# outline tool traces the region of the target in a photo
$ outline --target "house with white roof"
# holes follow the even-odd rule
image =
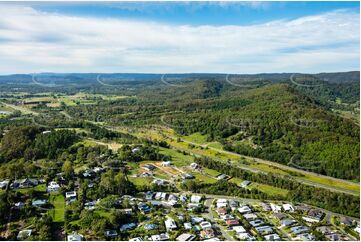
[[[202,198],[201,196],[193,195],[191,197],[191,203],[200,203],[200,202]]]
[[[280,240],[280,236],[279,235],[274,233],[274,234],[265,235],[265,237],[264,235],[265,240],[270,241],[278,241]]]
[[[66,192],[66,201],[68,202],[72,202],[76,200],[77,195],[75,191],[69,191],[71,192]]]
[[[245,205],[243,206],[241,206],[241,207],[237,209],[241,214],[245,214],[246,213],[252,212],[251,208],[249,206]]]
[[[164,161],[160,164],[164,167],[172,166],[171,165],[171,161]]]
[[[18,233],[17,238],[17,240],[25,240],[29,237],[31,236],[32,232],[32,230],[30,229],[25,229],[27,230],[22,230]]]
[[[167,231],[177,229],[177,226],[174,220],[173,219],[168,217],[168,218],[165,222],[165,226]]]
[[[74,233],[67,236],[67,241],[82,241],[84,237],[83,235],[76,233]]]
[[[246,231],[244,227],[239,225],[237,226],[233,226],[232,229],[233,230],[238,234],[245,233]]]
[[[166,233],[161,233],[163,234],[156,235],[152,235],[151,237],[152,241],[168,241],[169,239],[169,235]]]
[[[206,221],[202,222],[201,221],[200,225],[202,229],[211,228],[212,226],[210,222]]]
[[[238,236],[237,237],[242,241],[254,241],[256,240],[254,236],[252,236],[248,233],[240,233],[236,235]]]
[[[228,202],[227,199],[218,199],[216,203],[216,207],[218,208],[227,207],[228,206]]]
[[[195,239],[197,237],[191,234],[185,233],[184,233],[180,235],[176,238],[176,241],[191,241]]]
[[[188,222],[183,224],[185,229],[187,230],[191,230],[192,228],[192,224]]]
[[[60,188],[60,186],[57,182],[53,181],[51,181],[47,187],[47,192],[58,192]]]
[[[278,213],[281,212],[282,208],[282,207],[273,203],[270,203],[271,208],[274,213]]]
[[[294,212],[295,211],[294,207],[290,204],[283,204],[282,206],[284,211],[287,212]]]

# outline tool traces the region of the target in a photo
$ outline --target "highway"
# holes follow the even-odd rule
[[[196,146],[200,146],[204,148],[206,147],[210,149],[214,150],[218,152],[232,155],[237,156],[240,158],[245,158],[249,160],[253,160],[257,162],[265,164],[283,169],[285,169],[303,174],[306,174],[323,178],[326,178],[337,182],[354,185],[359,185],[358,183],[336,178],[318,174],[316,173],[303,170],[288,166],[284,165],[274,162],[258,158],[251,157],[243,155],[237,153],[216,148],[185,140],[178,137],[166,134],[167,137],[176,140],[181,140],[182,142]],[[336,187],[334,186],[316,182],[300,177],[294,177],[292,178],[304,184],[310,185],[326,189],[337,192],[341,192],[353,195],[360,196],[359,191],[356,191],[341,187]],[[259,172],[268,173],[264,171],[264,170],[237,163],[236,165],[241,168],[247,170],[254,172]],[[200,155],[196,153],[189,149],[182,149],[178,147],[172,146],[172,148],[188,152],[198,157],[206,155]],[[215,157],[207,156],[213,159],[222,161],[221,159],[213,158]]]

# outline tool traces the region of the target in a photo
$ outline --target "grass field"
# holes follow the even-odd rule
[[[225,151],[218,151],[210,149],[203,149],[196,147],[191,147],[185,142],[177,142],[176,140],[166,137],[168,136],[161,135],[154,130],[144,130],[140,134],[146,137],[150,137],[154,139],[162,140],[166,140],[169,144],[175,147],[183,150],[190,151],[196,154],[207,156],[224,160],[239,160],[240,155],[235,154],[231,154]],[[346,182],[341,181],[337,181],[330,178],[318,176],[317,174],[313,175],[314,174],[303,173],[301,171],[297,173],[304,175],[299,179],[301,179],[327,186],[343,189],[347,189],[354,192],[356,196],[360,190],[360,185],[355,183],[356,184],[350,184]],[[284,168],[280,168],[258,162],[255,163],[253,160],[246,160],[250,162],[249,166],[259,169],[266,172],[271,172],[277,174],[288,175],[292,174],[293,171]],[[166,130],[167,133],[174,133],[174,132]],[[163,134],[166,132],[162,130]]]
[[[53,220],[53,222],[64,222],[65,204],[65,199],[63,195],[61,194],[51,194],[49,197],[49,201],[54,207],[53,209],[49,211],[49,213]]]
[[[160,149],[160,153],[164,155],[170,156],[172,162],[175,166],[180,167],[188,165],[193,162],[194,158],[192,156],[186,155],[183,154],[174,149],[170,149],[161,147]]]
[[[250,189],[256,189],[262,192],[266,193],[270,195],[277,195],[281,196],[286,197],[289,191],[285,189],[277,188],[269,185],[257,183],[252,182],[248,187]],[[233,178],[228,181],[236,184],[239,185],[244,180],[237,178]]]
[[[207,136],[205,135],[203,135],[198,132],[192,134],[191,135],[185,136],[180,136],[182,139],[192,142],[200,144],[204,144],[207,143]]]
[[[129,181],[131,182],[138,187],[141,186],[150,185],[153,179],[149,177],[129,177]]]

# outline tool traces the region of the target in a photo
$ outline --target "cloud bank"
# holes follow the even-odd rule
[[[271,72],[313,72],[359,70],[359,44],[359,14],[345,10],[330,12],[314,16],[308,16],[291,20],[279,20],[257,25],[239,26],[208,26],[174,25],[162,23],[110,18],[96,18],[64,15],[39,11],[30,7],[14,6],[8,5],[0,10],[0,73],[67,72],[152,72],[157,73],[198,72],[248,73]]]

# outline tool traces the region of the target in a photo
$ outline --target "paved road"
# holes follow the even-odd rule
[[[207,145],[203,145],[182,139],[179,139],[183,142],[197,146],[207,147],[221,153],[231,154],[232,155],[249,159],[262,163],[280,168],[298,172],[303,174],[307,174],[323,178],[325,178],[342,183],[355,185],[359,185],[358,183],[322,175],[316,173],[310,172],[287,166],[277,163],[261,159],[242,155],[232,152],[212,147],[208,147]],[[330,190],[336,192],[341,192],[346,193],[351,195],[355,195],[360,196],[359,191],[350,190],[346,188],[341,187],[337,187],[330,185],[325,184],[316,182],[300,177],[291,177],[294,179],[304,184],[305,184]],[[237,166],[243,169],[248,170],[252,172],[256,172],[269,173],[264,170],[252,167],[242,164],[236,163]],[[204,156],[206,155],[200,155],[193,152],[187,149],[183,149],[175,146],[171,146],[172,148],[188,152],[198,157]],[[178,137],[170,135],[166,135],[168,138],[177,139]],[[222,159],[218,159],[210,156],[207,156],[215,160],[223,161]]]
[[[192,195],[206,196],[206,199],[232,199],[242,203],[262,202],[288,202],[290,201],[274,200],[266,200],[252,199],[236,197],[232,196],[218,195],[208,194],[185,192],[185,194]],[[326,214],[327,217],[328,213],[330,216],[340,216],[349,218],[353,220],[360,221],[360,218],[357,218],[333,212],[314,206],[307,204],[307,206],[320,210]],[[307,203],[303,203],[301,204],[305,204]]]
[[[36,116],[40,114],[39,113],[35,111],[29,109],[25,107],[15,105],[6,103],[1,101],[0,102],[1,103],[10,108],[20,111],[21,113],[28,114],[32,114]]]
[[[212,198],[207,198],[205,202],[205,206],[209,207],[208,208],[208,213],[204,214],[202,214],[204,218],[211,220],[213,222],[215,222],[215,218],[213,216],[211,206],[212,208],[212,203],[214,199]],[[216,224],[216,227],[219,228],[220,232],[221,232],[223,237],[228,241],[234,241],[234,238],[231,237],[224,228],[224,227],[218,224]]]
[[[338,182],[354,185],[358,185],[360,184],[350,181],[341,179],[323,175],[316,173],[308,171],[285,165],[275,162],[258,158],[248,156],[225,150],[209,146],[207,145],[209,144],[201,144],[185,140],[180,138],[180,139],[183,142],[197,146],[202,146],[200,147],[211,149],[221,153],[224,153],[237,156],[241,158],[245,158],[251,160],[261,163],[288,170],[301,173],[328,179]],[[170,135],[165,135],[170,138],[175,139],[179,138],[179,137],[174,136]]]

